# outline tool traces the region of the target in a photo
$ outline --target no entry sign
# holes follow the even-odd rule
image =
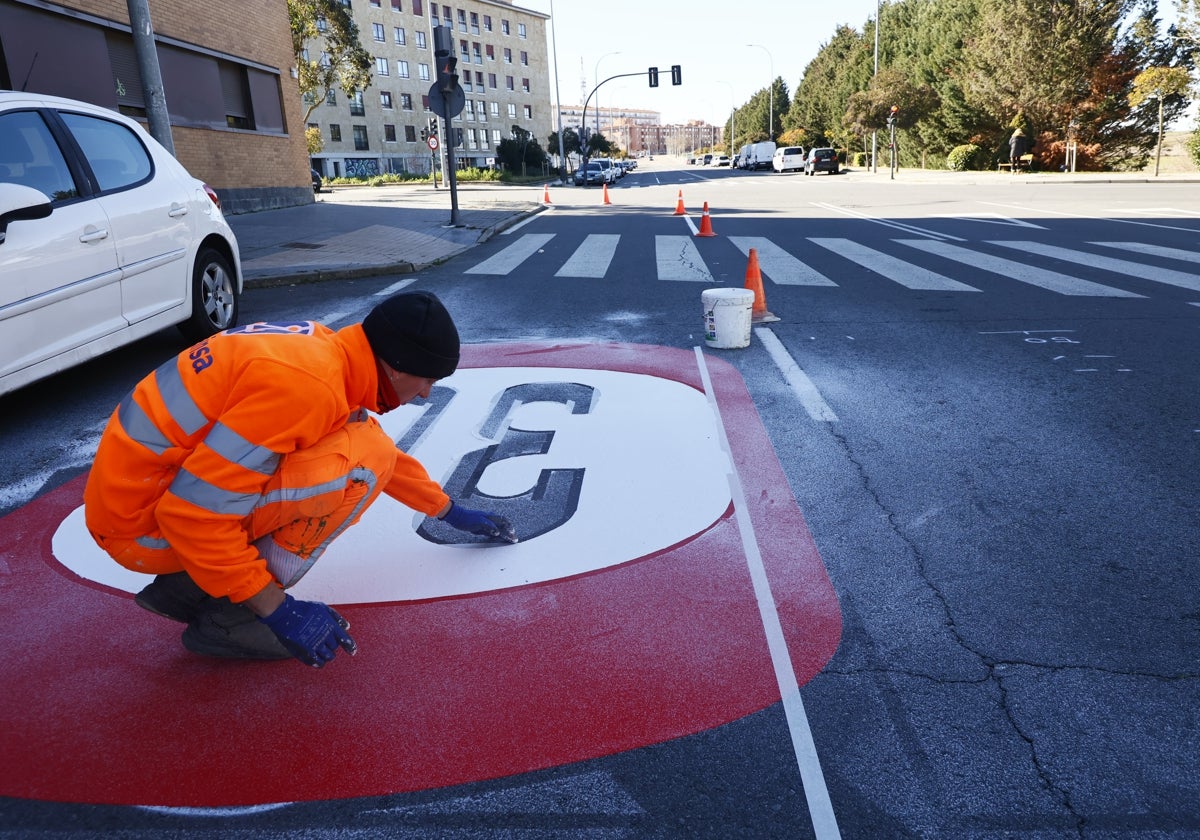
[[[363,796],[424,789],[514,774],[627,750],[719,726],[778,701],[778,690],[747,565],[741,528],[749,529],[765,568],[797,678],[803,685],[830,659],[840,634],[840,616],[832,588],[739,373],[723,361],[689,351],[649,346],[512,344],[465,347],[463,367],[424,405],[385,417],[385,427],[465,504],[503,511],[516,525],[521,542],[513,546],[467,545],[385,497],[335,543],[293,592],[333,603],[350,619],[360,652],[318,671],[289,662],[243,663],[199,658],[180,647],[178,626],[137,609],[129,596],[148,581],[107,561],[81,530],[79,479],[4,519],[5,625],[23,630],[0,641],[7,670],[0,719],[6,735],[6,760],[0,767],[0,795],[62,801],[189,806],[226,806]],[[745,492],[731,494],[731,469]]]

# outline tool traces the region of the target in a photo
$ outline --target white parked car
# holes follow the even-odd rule
[[[243,282],[237,241],[221,211],[216,192],[192,176],[135,121],[101,106],[45,95],[0,91],[0,393],[5,393],[175,324],[193,342],[235,325]]]
[[[722,154],[714,156],[709,165],[714,166],[730,166],[730,158],[726,155]]]
[[[772,160],[772,168],[777,174],[793,170],[803,171],[805,166],[805,155],[803,147],[777,147]]]

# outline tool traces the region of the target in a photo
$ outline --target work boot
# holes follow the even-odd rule
[[[183,623],[190,623],[196,619],[207,602],[215,600],[204,591],[184,572],[159,575],[136,595],[134,601],[142,608],[169,619]]]
[[[254,612],[247,606],[230,602],[227,598],[212,599],[211,607],[201,611],[182,633],[182,644],[191,652],[203,655],[226,658],[276,660],[293,657],[269,628],[258,620]]]

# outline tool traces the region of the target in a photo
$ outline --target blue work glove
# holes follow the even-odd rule
[[[454,528],[474,534],[513,543],[518,541],[514,528],[508,520],[500,515],[471,509],[452,503],[450,509],[440,518]]]
[[[354,656],[358,647],[348,634],[349,623],[325,603],[295,600],[291,595],[285,595],[285,600],[275,611],[258,619],[269,627],[288,651],[299,660],[313,667],[320,668],[335,657],[339,646]]]

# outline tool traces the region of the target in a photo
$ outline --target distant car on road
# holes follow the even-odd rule
[[[712,166],[730,166],[730,158],[726,155],[722,154],[714,156],[710,164]]]
[[[314,193],[320,193],[322,186],[322,175],[314,168],[310,168],[310,172],[312,181],[312,185]]]
[[[0,91],[0,286],[0,393],[8,392],[176,324],[187,339],[194,342],[236,325],[243,280],[238,246],[213,189],[193,176],[134,120],[97,105],[42,94]]]
[[[839,174],[840,169],[838,155],[836,149],[825,147],[812,148],[805,161],[804,170],[805,174],[811,176],[820,170],[832,174]]]
[[[577,169],[574,175],[574,185],[581,186],[585,184],[602,184],[607,182],[604,167],[597,161],[590,161],[585,168]]]

